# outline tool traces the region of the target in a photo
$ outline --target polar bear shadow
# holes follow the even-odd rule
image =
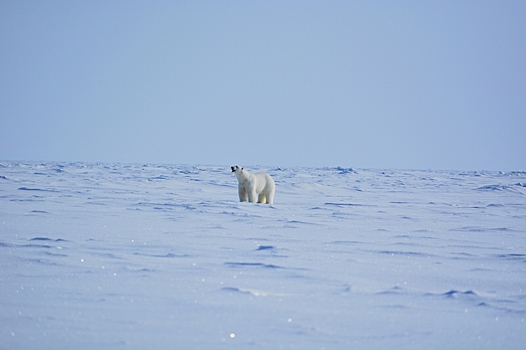
[[[244,202],[247,201],[253,203],[260,203],[273,204],[275,191],[275,182],[269,174],[261,172],[259,173],[251,173],[239,166],[232,166],[231,169],[238,179],[238,193],[240,202]]]

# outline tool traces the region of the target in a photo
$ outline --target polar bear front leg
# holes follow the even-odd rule
[[[245,202],[247,199],[247,193],[246,189],[242,186],[238,186],[238,191],[240,202]]]
[[[248,201],[252,203],[256,203],[257,199],[257,194],[255,190],[251,191],[248,191]]]

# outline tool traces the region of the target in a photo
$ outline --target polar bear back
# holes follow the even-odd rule
[[[260,172],[261,173],[256,173],[252,175],[255,177],[256,189],[256,193],[268,193],[272,191],[273,192],[275,188],[275,184],[274,181],[270,175],[266,173]]]

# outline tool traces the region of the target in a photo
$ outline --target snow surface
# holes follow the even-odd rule
[[[275,179],[277,188],[274,206],[237,202],[237,181],[228,166],[197,166],[0,162],[0,349],[418,349],[525,349],[526,337],[526,173],[367,170],[336,168],[274,168],[246,167],[252,171],[268,171]]]

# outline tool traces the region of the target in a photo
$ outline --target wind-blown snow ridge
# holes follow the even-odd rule
[[[35,348],[44,349],[161,349],[170,348],[201,349],[353,348],[366,349],[435,348],[520,349],[526,342],[526,200],[526,172],[479,172],[374,170],[336,167],[319,168],[253,167],[249,170],[270,172],[277,184],[275,205],[269,206],[237,202],[237,181],[228,166],[180,165],[0,162],[0,348],[5,349]]]

